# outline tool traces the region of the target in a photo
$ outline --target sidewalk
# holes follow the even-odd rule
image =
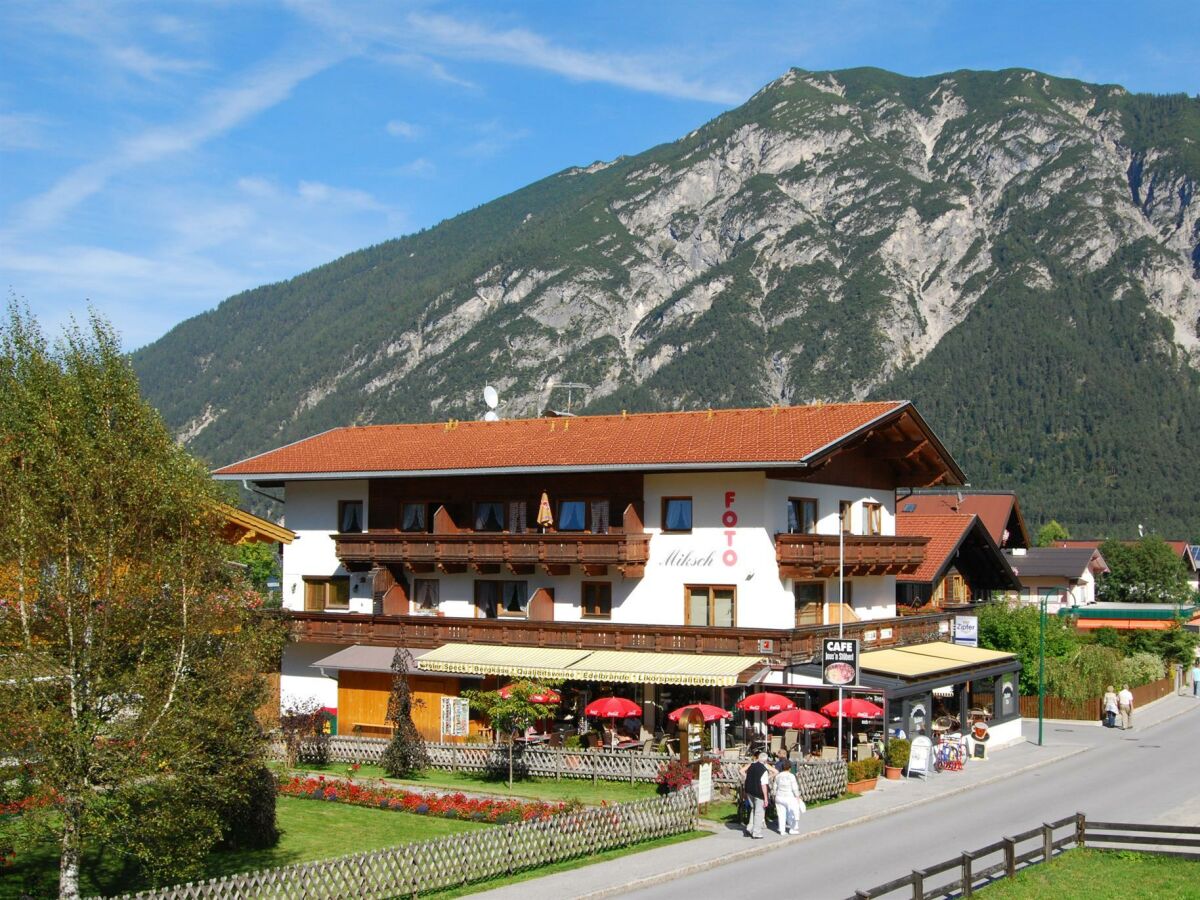
[[[495,900],[578,900],[604,897],[676,878],[799,843],[815,836],[946,798],[1081,754],[1115,739],[1119,740],[1122,733],[1091,727],[1090,723],[1044,722],[1044,746],[1037,746],[1037,719],[1022,723],[1026,742],[995,751],[987,760],[971,760],[964,771],[935,773],[926,780],[918,778],[891,781],[881,778],[876,789],[866,795],[809,811],[802,818],[803,835],[783,836],[769,830],[762,841],[750,841],[739,826],[703,822],[704,826],[714,828],[714,836],[677,844],[510,885],[480,895]],[[1171,694],[1135,712],[1133,734],[1200,707],[1200,700]]]

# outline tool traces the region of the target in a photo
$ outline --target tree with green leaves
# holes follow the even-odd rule
[[[508,785],[512,787],[514,767],[513,763],[515,739],[538,720],[553,717],[556,705],[533,701],[533,697],[546,697],[549,688],[545,685],[522,680],[514,682],[499,691],[464,691],[472,709],[486,715],[498,734],[506,734],[508,747]]]
[[[254,589],[268,598],[267,607],[279,607],[281,598],[277,595],[272,596],[267,585],[273,580],[278,582],[281,576],[281,563],[277,544],[263,541],[250,541],[235,546],[232,550],[232,561],[245,569],[246,577]]]
[[[1010,606],[1004,601],[994,601],[982,605],[978,611],[980,647],[1013,653],[1021,660],[1020,689],[1022,695],[1032,695],[1038,692],[1038,671],[1041,610],[1036,606]],[[1066,657],[1078,648],[1080,640],[1070,622],[1054,615],[1047,615],[1045,645],[1046,658]]]
[[[1053,547],[1056,541],[1069,539],[1070,535],[1067,528],[1054,519],[1051,519],[1038,530],[1036,538],[1036,546],[1041,547]]]
[[[1126,543],[1112,540],[1105,542],[1099,549],[1110,571],[1100,579],[1097,589],[1099,599],[1112,602],[1134,602],[1183,604],[1195,601],[1195,594],[1187,580],[1187,569],[1180,555],[1160,537],[1148,535],[1135,542]]]
[[[227,561],[228,550],[221,542],[220,494],[203,466],[181,449],[140,394],[136,379],[112,329],[94,316],[86,329],[73,325],[51,346],[34,320],[14,303],[0,327],[0,674],[5,723],[0,732],[0,758],[19,761],[40,804],[22,817],[22,834],[58,843],[60,861],[58,897],[79,898],[85,848],[103,846],[152,884],[196,876],[209,849],[238,830],[225,820],[230,810],[246,809],[263,785],[264,736],[252,713],[266,697],[262,672],[270,669],[282,645],[282,633],[256,614],[261,599]]]
[[[412,698],[408,675],[413,668],[413,657],[406,648],[397,648],[392,659],[392,686],[386,719],[393,724],[393,733],[381,759],[381,764],[388,775],[395,777],[409,777],[430,766],[430,762],[425,745],[412,719]]]

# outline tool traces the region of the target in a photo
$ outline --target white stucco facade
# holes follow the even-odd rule
[[[613,567],[606,576],[587,577],[574,566],[569,576],[549,576],[540,569],[528,576],[429,573],[415,576],[438,579],[439,612],[446,617],[475,617],[475,581],[482,577],[525,581],[530,595],[542,587],[553,591],[555,621],[579,621],[584,581],[607,581],[612,587],[612,623],[684,626],[688,586],[732,587],[735,592],[735,622],[738,627],[787,629],[795,625],[795,605],[792,581],[779,578],[774,535],[788,529],[788,498],[816,499],[818,509],[817,534],[837,535],[841,502],[852,503],[852,534],[864,533],[863,503],[879,504],[881,534],[895,534],[895,505],[893,492],[769,478],[761,471],[646,475],[644,481],[644,526],[651,536],[649,559],[642,577],[623,578]],[[367,521],[367,480],[288,481],[286,485],[286,523],[298,538],[284,549],[282,589],[285,608],[304,610],[304,577],[350,576],[349,614],[372,612],[370,575],[348,572],[339,564],[333,539],[340,501],[361,501]],[[861,620],[895,615],[895,576],[846,578],[851,607]],[[661,512],[664,497],[691,497],[693,528],[688,533],[664,533]],[[837,578],[825,580],[825,600],[832,605],[840,598]]]

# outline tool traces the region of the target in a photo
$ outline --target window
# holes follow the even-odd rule
[[[523,581],[508,581],[480,580],[475,582],[475,593],[477,610],[479,615],[486,618],[509,617],[525,617],[529,599],[527,583]]]
[[[868,535],[882,535],[882,506],[878,503],[864,502],[862,506],[863,514],[863,534]]]
[[[488,501],[475,503],[474,530],[480,532],[499,532],[505,530],[504,503]]]
[[[788,532],[795,534],[816,534],[818,515],[818,505],[816,499],[804,498],[788,498]]]
[[[735,624],[736,614],[735,588],[728,586],[689,586],[685,588],[687,597],[686,620],[687,625],[731,627]]]
[[[852,533],[852,519],[853,501],[840,501],[839,508],[839,513],[841,525],[841,531],[846,534]]]
[[[612,593],[612,585],[608,582],[583,582],[582,591],[581,613],[584,618],[611,619]]]
[[[818,625],[823,624],[823,611],[825,587],[823,582],[803,582],[794,584],[795,610],[795,625],[799,627],[807,625]]]
[[[666,532],[690,532],[692,528],[692,497],[665,497],[662,501],[662,530]]]
[[[559,505],[558,531],[584,531],[586,527],[587,511],[587,503],[581,500],[562,501]]]
[[[406,502],[402,504],[401,530],[405,532],[424,532],[428,530],[428,507],[426,503]]]
[[[431,614],[437,611],[439,600],[439,581],[435,579],[414,578],[411,605],[412,611],[417,614]]]
[[[355,533],[363,531],[363,503],[360,499],[352,501],[340,501],[338,505],[338,527],[340,533]]]
[[[305,610],[312,611],[349,609],[349,576],[340,577],[312,578],[304,577],[305,595]]]

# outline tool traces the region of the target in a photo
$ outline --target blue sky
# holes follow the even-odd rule
[[[674,139],[741,101],[791,66],[816,69],[871,65],[915,75],[967,68],[1024,67],[1146,91],[1200,93],[1200,3],[957,2],[623,3],[256,2],[244,0],[169,3],[0,0],[0,287],[24,300],[52,333],[91,303],[120,330],[127,348],[140,346],[236,292],[293,276],[352,250],[434,224],[560,169],[633,152]]]

